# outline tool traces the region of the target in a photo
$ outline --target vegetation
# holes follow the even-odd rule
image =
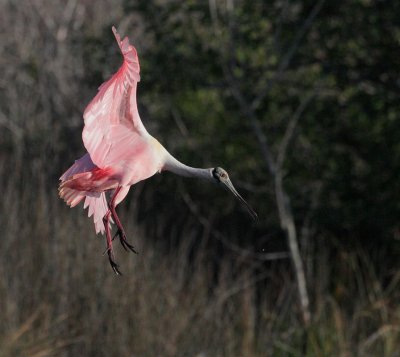
[[[400,230],[399,179],[400,95],[398,50],[400,44],[399,3],[368,0],[354,0],[337,5],[327,1],[257,1],[227,0],[104,1],[94,3],[81,1],[25,1],[5,0],[0,3],[0,183],[4,193],[0,205],[0,222],[3,234],[0,244],[0,356],[397,356],[400,342]],[[260,221],[254,224],[228,194],[217,187],[164,174],[137,185],[118,208],[131,240],[141,253],[136,257],[116,248],[124,276],[116,278],[102,254],[105,248],[104,237],[96,237],[91,222],[81,209],[70,210],[57,197],[58,177],[84,150],[81,140],[82,113],[98,86],[116,70],[121,60],[110,29],[113,24],[136,45],[139,53],[142,79],[138,93],[139,110],[145,126],[181,161],[197,167],[224,166],[235,184],[259,214]]]

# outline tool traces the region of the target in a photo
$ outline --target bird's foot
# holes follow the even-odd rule
[[[124,230],[118,228],[118,229],[113,238],[113,241],[118,235],[121,244],[126,251],[130,250],[131,251],[137,254],[138,254],[133,245],[130,244],[127,240]]]
[[[116,275],[122,275],[121,271],[119,269],[119,265],[115,262],[114,257],[114,253],[113,255],[112,249],[107,249],[106,251],[108,254],[109,261],[111,266],[113,270]]]

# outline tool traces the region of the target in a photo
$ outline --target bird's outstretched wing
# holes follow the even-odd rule
[[[114,164],[120,160],[122,155],[129,155],[128,147],[134,147],[135,141],[146,135],[147,132],[141,121],[137,108],[136,93],[137,84],[140,80],[140,69],[138,57],[136,49],[130,44],[126,36],[122,41],[114,26],[112,29],[116,39],[124,58],[123,64],[115,74],[107,81],[100,86],[97,94],[87,107],[84,113],[84,119],[85,125],[82,136],[84,144],[94,163],[100,168]]]

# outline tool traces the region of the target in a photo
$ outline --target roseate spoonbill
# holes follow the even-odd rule
[[[149,134],[142,123],[138,112],[136,98],[136,90],[140,77],[140,68],[137,52],[134,46],[130,45],[127,36],[122,41],[114,26],[112,29],[123,56],[123,64],[111,78],[100,86],[97,94],[87,107],[83,115],[85,124],[82,135],[84,145],[87,150],[86,154],[75,162],[60,178],[59,195],[69,206],[74,207],[84,199],[84,208],[88,208],[88,216],[93,216],[96,231],[106,235],[108,257],[112,268],[116,274],[121,274],[114,259],[112,244],[113,240],[118,236],[123,248],[135,252],[134,248],[127,240],[124,229],[116,212],[116,207],[126,196],[131,186],[154,175],[163,171],[170,171],[176,174],[187,177],[196,177],[221,184],[228,188],[245,207],[253,218],[257,220],[257,214],[238,193],[231,182],[227,172],[220,167],[212,168],[195,168],[187,166],[176,159],[153,137]],[[114,237],[111,236],[111,225],[114,221],[117,227]],[[110,200],[106,200],[106,191],[111,191]]]

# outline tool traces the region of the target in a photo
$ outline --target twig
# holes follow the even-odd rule
[[[264,133],[253,109],[248,105],[246,100],[239,89],[235,79],[231,72],[223,65],[223,70],[226,78],[230,87],[232,94],[237,101],[242,112],[244,116],[248,118],[254,133],[259,143],[261,151],[266,162],[268,171],[273,175],[275,175],[276,167],[273,157],[268,144],[267,138]]]
[[[266,84],[263,91],[261,91],[251,104],[251,109],[255,111],[260,105],[269,92],[274,83],[279,79],[290,63],[295,53],[299,46],[302,39],[308,30],[311,26],[315,18],[321,9],[323,4],[326,0],[319,0],[315,5],[297,33],[291,45],[283,58],[280,63],[277,70],[272,77]]]
[[[261,253],[256,253],[247,249],[241,247],[233,243],[222,234],[211,227],[211,222],[199,212],[199,210],[197,206],[186,192],[182,192],[181,194],[184,201],[187,205],[189,209],[192,213],[204,227],[208,228],[213,236],[222,243],[228,248],[232,251],[236,253],[243,258],[247,258],[256,259],[260,261],[269,261],[282,259],[286,259],[290,256],[288,252]]]
[[[316,91],[312,91],[301,103],[290,119],[285,132],[278,151],[276,163],[277,169],[281,169],[286,156],[287,149],[290,141],[294,134],[295,129],[299,119],[305,110],[316,94]]]

